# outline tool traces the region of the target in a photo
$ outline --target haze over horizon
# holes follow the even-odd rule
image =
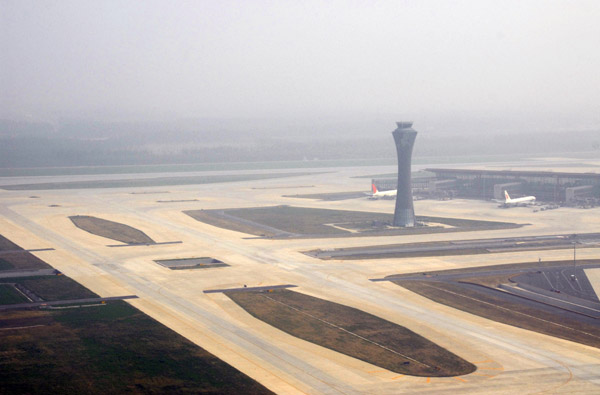
[[[338,125],[340,132],[352,122],[366,125],[387,124],[390,132],[396,120],[414,120],[421,130],[434,132],[477,131],[587,131],[600,129],[600,52],[598,48],[600,33],[600,3],[593,1],[454,1],[314,2],[228,1],[214,2],[52,1],[44,2],[3,0],[0,6],[0,43],[3,55],[0,61],[0,117],[5,119],[54,121],[65,118],[110,121],[166,121],[186,119],[232,120],[291,125],[301,122],[314,126]]]

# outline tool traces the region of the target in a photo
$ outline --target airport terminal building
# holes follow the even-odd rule
[[[527,195],[535,195],[538,201],[559,204],[596,206],[600,204],[600,174],[563,172],[536,171],[490,170],[426,168],[428,176],[413,178],[412,186],[415,195],[438,198],[453,197],[488,200],[493,199],[504,200],[503,191],[507,190],[512,197]],[[372,181],[382,190],[395,188],[394,180],[379,179]]]

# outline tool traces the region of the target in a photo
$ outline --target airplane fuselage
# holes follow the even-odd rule
[[[397,190],[392,190],[380,191],[376,188],[375,184],[372,184],[372,190],[373,192],[370,196],[371,199],[385,198],[389,198],[396,197],[397,193]]]
[[[534,204],[536,200],[536,196],[528,196],[512,199],[509,195],[507,191],[504,191],[505,195],[505,200],[504,205],[507,207],[514,206],[527,205]]]

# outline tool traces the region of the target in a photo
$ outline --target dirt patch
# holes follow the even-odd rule
[[[74,225],[83,230],[93,234],[99,236],[122,242],[128,244],[154,244],[155,242],[143,232],[127,225],[91,216],[71,216],[70,218]]]
[[[357,309],[287,290],[275,290],[271,292],[234,292],[225,294],[255,317],[285,332],[302,339],[398,373],[417,376],[440,377],[463,375],[473,372],[476,367],[425,338],[403,327]]]

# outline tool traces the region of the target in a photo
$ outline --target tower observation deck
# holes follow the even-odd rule
[[[413,203],[411,180],[411,164],[413,147],[417,133],[412,127],[413,122],[397,122],[397,129],[392,132],[396,146],[398,161],[398,173],[397,192],[393,226],[404,227],[415,227],[415,219]]]

